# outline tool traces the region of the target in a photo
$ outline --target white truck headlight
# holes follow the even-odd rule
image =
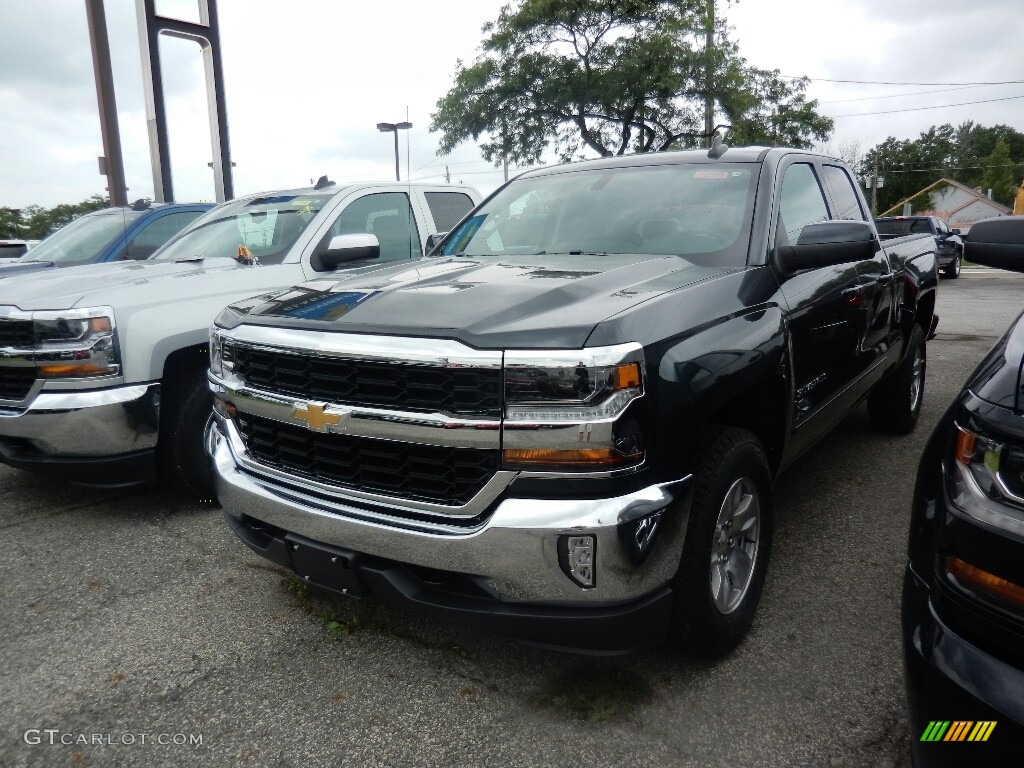
[[[38,375],[43,378],[74,378],[117,375],[120,370],[114,313],[111,307],[90,308],[52,311],[37,311],[32,313],[34,333],[34,357]]]

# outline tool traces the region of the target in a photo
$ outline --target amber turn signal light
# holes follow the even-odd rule
[[[635,388],[640,386],[641,376],[639,363],[634,362],[616,366],[613,378],[613,387],[617,390]]]
[[[569,450],[547,449],[508,449],[503,452],[503,457],[506,464],[580,465],[617,466],[633,463],[643,454],[639,452],[633,455],[624,455],[613,449],[591,449]]]
[[[1002,598],[1024,607],[1024,586],[1019,585],[970,564],[956,557],[947,557],[945,563],[947,572],[963,584]]]

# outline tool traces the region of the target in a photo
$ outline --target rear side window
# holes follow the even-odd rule
[[[425,197],[436,227],[437,232],[448,232],[472,209],[473,203],[469,196],[462,193],[448,192],[426,192]]]
[[[203,211],[192,211],[167,214],[156,219],[147,225],[134,237],[128,251],[137,255],[147,252],[152,254],[172,237],[201,215]]]
[[[866,221],[865,212],[861,208],[857,191],[847,172],[842,167],[831,165],[823,165],[823,173],[827,184],[831,191],[836,208],[832,215],[834,219]]]
[[[812,166],[805,163],[795,163],[786,170],[781,189],[779,218],[777,223],[775,235],[775,246],[796,244],[804,228],[810,224],[828,220],[829,216],[823,195]]]

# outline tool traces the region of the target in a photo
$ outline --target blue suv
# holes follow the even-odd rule
[[[55,232],[19,259],[0,264],[0,277],[47,269],[122,260],[139,260],[148,258],[162,245],[206,211],[213,207],[212,203],[160,204],[139,201],[129,208],[108,208],[79,217]]]

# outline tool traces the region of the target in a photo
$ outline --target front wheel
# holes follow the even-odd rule
[[[207,382],[206,369],[197,369],[177,376],[168,383],[162,407],[158,455],[162,479],[171,487],[201,501],[212,501],[214,496],[211,468],[203,443],[204,430],[212,415],[212,396]]]
[[[757,438],[747,430],[731,427],[713,427],[705,432],[703,456],[694,479],[693,493],[683,555],[674,584],[674,641],[686,651],[709,657],[723,656],[737,646],[750,629],[765,579],[772,537],[771,477],[766,455]]]
[[[924,332],[920,325],[915,324],[911,333],[907,353],[897,370],[877,385],[868,398],[868,409],[870,418],[877,429],[896,434],[907,434],[914,429],[922,407],[926,376],[926,346]]]
[[[957,252],[954,259],[943,271],[944,276],[949,279],[954,279],[958,278],[961,272],[962,262],[962,257],[960,252]]]

